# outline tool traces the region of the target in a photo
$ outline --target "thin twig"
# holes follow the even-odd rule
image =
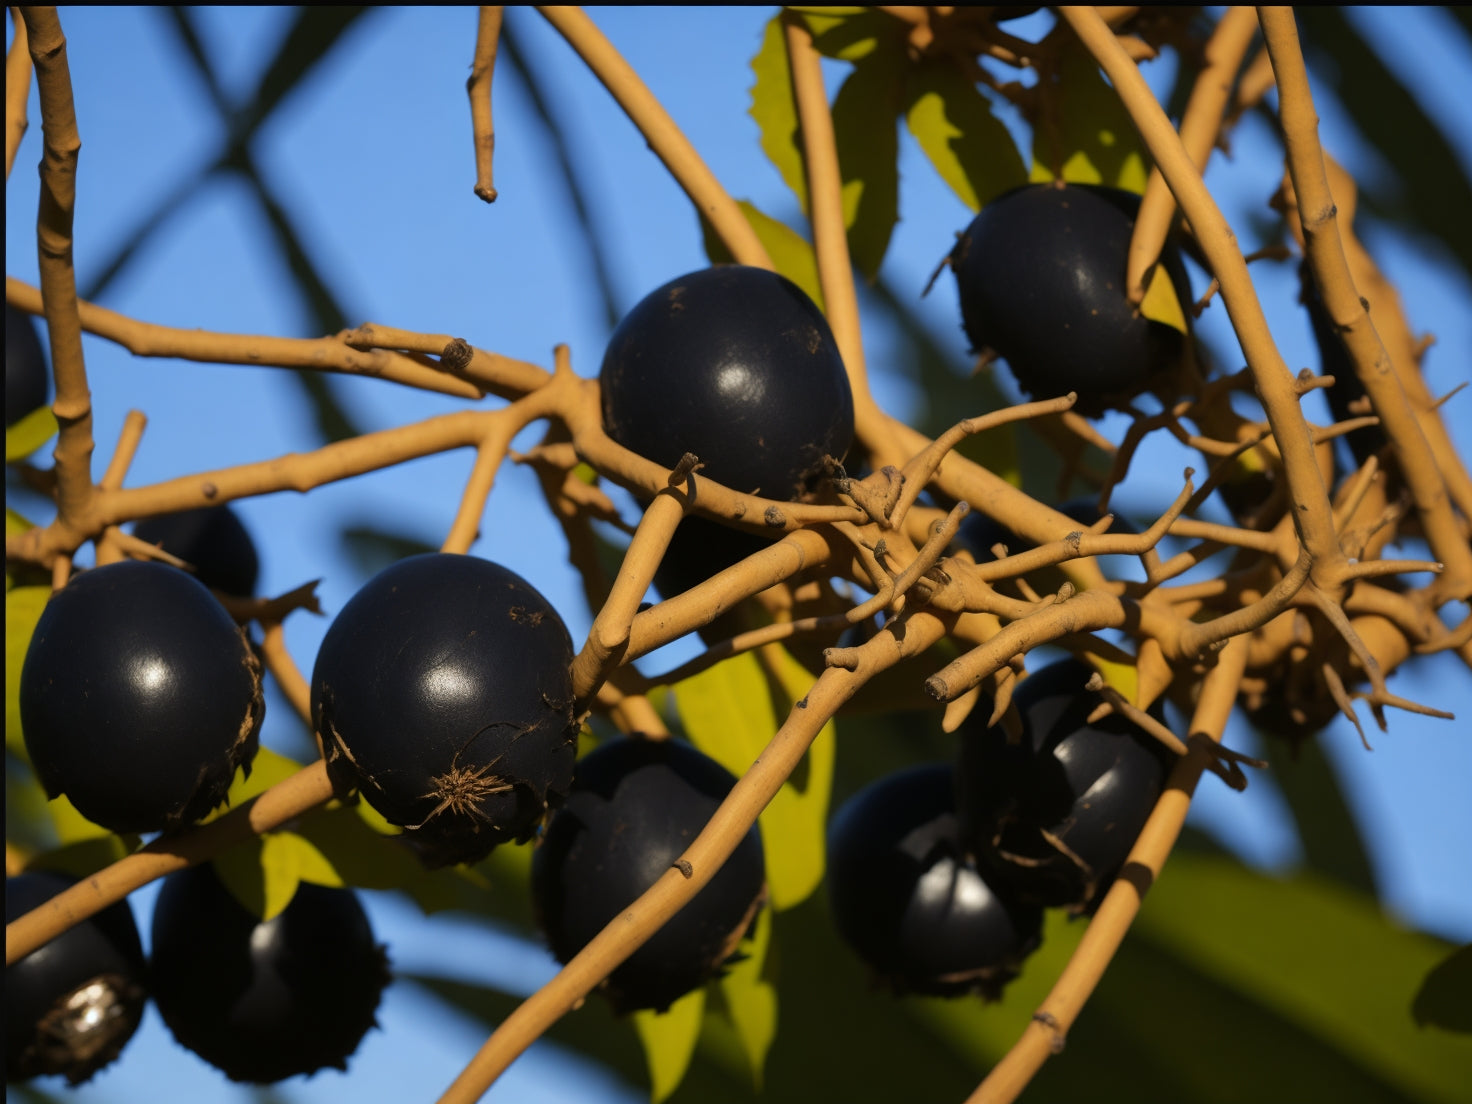
[[[493,184],[493,158],[495,139],[492,110],[492,79],[504,9],[500,6],[482,6],[479,10],[478,30],[471,75],[466,82],[471,109],[476,170],[474,194],[488,203],[494,203],[498,194]]]

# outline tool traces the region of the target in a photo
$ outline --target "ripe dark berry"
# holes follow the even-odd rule
[[[553,816],[533,858],[532,893],[539,924],[558,960],[566,963],[613,919],[665,873],[704,827],[736,781],[724,768],[687,744],[669,740],[622,739],[595,750],[579,762],[567,804]],[[747,931],[764,897],[765,870],[760,835],[754,825],[708,885],[606,980],[603,990],[619,1012],[648,1008],[660,1010],[719,973]]]
[[[75,1086],[115,1059],[137,1029],[147,998],[147,968],[133,915],[126,901],[120,901],[78,924],[6,968],[5,983],[6,1081],[18,1082],[45,1075],[63,1075]],[[69,876],[46,872],[30,872],[6,879],[6,924],[46,902],[77,880]]]
[[[876,972],[881,981],[896,992],[952,997],[974,991],[994,1000],[1019,971],[1022,960],[1040,944],[1042,909],[1019,903],[1002,880],[985,878],[965,857],[957,835],[952,768],[946,763],[911,768],[875,781],[844,804],[831,822],[828,837],[828,891],[835,922],[844,939]]]
[[[528,582],[502,566],[469,555],[427,554],[406,558],[375,575],[347,604],[330,627],[318,655],[312,681],[313,721],[339,791],[358,790],[388,821],[405,827],[429,865],[478,861],[500,842],[529,839],[571,783],[578,727],[572,711],[571,638],[556,611]]]
[[[789,501],[812,489],[825,470],[825,457],[842,460],[853,441],[854,423],[852,395],[839,351],[825,318],[804,292],[785,278],[757,267],[724,265],[684,275],[651,292],[624,317],[609,342],[600,372],[604,429],[616,442],[670,468],[690,451],[704,463],[702,474],[740,492]],[[736,533],[702,518],[683,521],[655,583],[666,598],[694,585],[763,547],[759,536]]]
[[[206,588],[184,573],[159,563],[126,561],[83,572],[51,597],[37,624],[21,673],[20,708],[26,746],[39,780],[51,798],[64,794],[86,818],[119,834],[163,831],[196,821],[224,801],[237,767],[248,767],[255,755],[264,707],[259,664],[244,635]]]
[[[1077,392],[1076,410],[1092,418],[1164,381],[1182,357],[1183,335],[1174,328],[1139,315],[1128,300],[1125,283],[1128,248],[1140,197],[1117,189],[1078,185],[1057,186],[1031,185],[1009,192],[985,206],[960,238],[950,257],[957,280],[965,329],[974,349],[989,348],[1007,360],[1020,388],[1037,400]],[[1183,307],[1190,302],[1189,284],[1177,251],[1167,244],[1161,258]]]
[[[7,304],[5,308],[5,344],[6,378],[5,419],[7,428],[48,401],[50,377],[40,341],[32,316]]]
[[[1128,720],[1112,715],[1090,725],[1085,721],[1102,697],[1084,689],[1094,670],[1081,660],[1069,659],[1046,666],[1024,680],[1014,696],[1024,730],[1019,743],[1011,744],[1001,726],[983,728],[976,712],[963,727],[957,789],[962,838],[980,866],[1003,875],[1025,901],[1044,906],[1068,906],[1084,912],[1096,905],[1119,869],[1160,795],[1171,752]]]
[[[389,974],[384,949],[376,944],[366,916],[353,891],[301,882],[287,908],[265,923],[233,898],[208,863],[171,875],[165,880],[155,905],[152,933],[153,992],[161,1016],[179,1042],[236,1081],[268,1083],[330,1067],[342,1070],[370,1027]]]
[[[249,597],[253,594],[259,570],[258,555],[249,533],[232,510],[225,504],[150,518],[137,522],[132,535],[159,546],[193,566],[195,577],[208,587],[232,596]]]

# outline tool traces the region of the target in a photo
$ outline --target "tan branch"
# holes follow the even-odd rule
[[[479,10],[478,30],[471,75],[466,82],[472,117],[476,175],[474,194],[488,203],[495,202],[498,193],[493,184],[493,157],[495,141],[492,111],[492,79],[504,10],[503,6],[482,6]]]
[[[19,146],[29,126],[27,112],[32,70],[26,25],[19,8],[11,6],[10,11],[14,30],[12,45],[6,59],[5,121],[5,176],[8,181]]]

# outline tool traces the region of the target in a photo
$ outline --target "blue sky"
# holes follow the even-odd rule
[[[549,365],[552,345],[568,342],[578,372],[595,375],[607,333],[584,241],[565,213],[567,196],[521,86],[497,80],[496,205],[487,208],[470,194],[474,176],[465,85],[476,23],[470,8],[372,11],[262,130],[253,151],[351,319],[460,335],[478,346]],[[121,8],[63,9],[82,138],[75,239],[78,274],[84,285],[143,214],[214,160],[221,137],[213,109],[160,10]],[[1472,746],[1456,724],[1398,713],[1367,754],[1346,722],[1323,737],[1351,801],[1373,827],[1368,839],[1389,908],[1405,922],[1462,941],[1472,938],[1472,891],[1460,842],[1472,837]],[[150,417],[130,486],[309,448],[313,429],[292,382],[275,372],[141,359],[98,339],[86,341],[100,470],[130,407]],[[246,186],[221,176],[182,200],[110,291],[105,305],[141,320],[232,332],[307,335],[310,329]],[[731,193],[781,217],[794,210],[789,192],[759,153],[747,97],[765,9],[598,9],[592,15],[662,100]],[[529,10],[511,11],[531,63],[554,90],[576,155],[598,171],[597,211],[624,310],[654,286],[706,263],[692,209],[631,125],[556,34]],[[456,452],[300,495],[283,494],[238,505],[262,552],[261,593],[281,593],[316,577],[328,613],[340,609],[360,581],[334,535],[349,522],[443,537],[470,465]],[[434,1099],[484,1036],[405,986],[394,986],[345,1083],[333,1072],[283,1086],[288,1102],[341,1099],[347,1083],[358,1101]],[[1444,11],[1369,9],[1354,14],[1471,167],[1472,54]],[[919,290],[969,215],[906,139],[901,142],[902,215],[883,272],[959,362],[966,347],[948,280],[922,301]],[[1435,395],[1466,379],[1472,358],[1472,289],[1434,243],[1383,233],[1365,236],[1402,295],[1414,327],[1438,335],[1425,367]],[[368,894],[365,903],[397,966],[426,973],[454,969],[528,990],[552,971],[544,951],[493,942],[479,924],[421,915],[390,897]],[[476,553],[504,563],[538,585],[580,639],[590,623],[556,529],[528,472],[507,465],[499,476]],[[173,1042],[152,1011],[124,1059],[73,1098],[80,1101],[251,1100]],[[1275,869],[1292,865],[1298,847],[1273,784],[1263,779],[1239,796],[1207,779],[1191,817],[1250,861]],[[287,26],[281,9],[198,8],[206,47],[230,94],[245,96]],[[1282,166],[1265,126],[1249,118],[1234,138],[1234,160],[1214,159],[1208,180],[1249,249],[1248,215],[1275,190]],[[515,1066],[489,1100],[620,1100],[611,1082],[541,1047]],[[31,124],[6,193],[6,272],[34,284],[39,108],[32,90]],[[1293,265],[1256,264],[1252,273],[1289,366],[1317,365]],[[457,408],[456,401],[362,379],[339,387],[346,406],[364,428],[385,428]],[[1173,442],[1151,438],[1118,505],[1145,514],[1169,499],[1189,458]],[[1400,693],[1472,716],[1472,676],[1453,659],[1438,656],[1392,682]],[[896,335],[872,326],[864,336],[879,402],[902,417],[917,401],[912,384],[890,365],[906,355]],[[1358,174],[1378,171],[1332,97],[1319,99],[1325,145]],[[329,620],[293,617],[287,643],[308,671]],[[1219,305],[1201,318],[1202,335],[1225,360],[1238,356]],[[264,729],[267,743],[299,749],[279,698]],[[1464,456],[1472,456],[1467,416],[1448,416]],[[145,934],[153,893],[144,889],[132,901]],[[1146,70],[1159,88],[1170,76],[1165,60]],[[1228,742],[1251,749],[1252,734],[1234,730]],[[1124,424],[1111,418],[1102,429],[1118,440]]]

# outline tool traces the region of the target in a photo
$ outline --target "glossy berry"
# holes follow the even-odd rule
[[[168,876],[160,891],[153,916],[152,945],[153,993],[161,1016],[179,1042],[236,1081],[268,1083],[330,1067],[342,1070],[370,1027],[389,974],[385,952],[375,941],[366,915],[352,891],[301,882],[284,912],[262,923],[225,888],[209,863]]]
[[[50,376],[37,330],[32,316],[7,304],[5,308],[5,349],[6,373],[5,418],[7,427],[12,426],[22,418],[46,403],[49,395]]]
[[[853,441],[854,423],[852,395],[839,351],[825,318],[803,291],[785,278],[757,267],[724,265],[684,275],[651,292],[623,318],[609,342],[600,372],[604,429],[616,442],[670,468],[690,451],[704,464],[701,474],[740,492],[789,501],[812,489],[825,470],[825,457],[842,460]],[[690,518],[683,522],[654,582],[665,598],[684,591],[764,546],[761,537],[733,531],[710,520]]]
[[[37,1076],[63,1075],[75,1086],[115,1059],[137,1029],[147,998],[147,968],[133,915],[126,901],[120,901],[79,923],[5,969],[5,1080],[18,1083]],[[45,872],[30,872],[6,878],[6,924],[45,903],[77,880],[67,875]]]
[[[843,364],[827,321],[808,297],[788,279],[762,269],[729,264],[687,274],[651,292],[625,316],[610,339],[600,372],[604,428],[619,444],[670,468],[688,451],[700,457],[705,475],[738,491],[783,500],[794,498],[822,474],[825,455],[841,461],[853,439],[853,404]]]
[[[1019,903],[1003,881],[987,878],[965,857],[957,833],[952,769],[947,763],[915,767],[875,781],[844,804],[831,821],[828,836],[828,891],[835,922],[843,938],[894,992],[952,997],[973,991],[995,1000],[1040,941],[1042,909]]]
[[[736,781],[724,768],[686,743],[630,738],[600,747],[579,762],[568,802],[552,818],[533,858],[532,891],[538,922],[558,960],[565,963],[666,872],[701,831]],[[673,1001],[718,974],[750,926],[764,895],[765,873],[761,838],[755,825],[710,882],[604,982],[605,993],[618,1011],[667,1008]]]
[[[255,755],[264,707],[259,664],[244,635],[206,588],[184,573],[156,562],[126,561],[82,572],[51,597],[37,624],[21,673],[20,709],[26,747],[39,780],[51,798],[64,794],[87,819],[121,834],[169,830],[199,819],[223,802],[238,766],[248,767]]]
[[[985,206],[957,242],[950,259],[959,289],[964,327],[974,349],[990,349],[1006,359],[1020,388],[1036,400],[1077,392],[1077,411],[1092,418],[1163,382],[1182,357],[1183,336],[1178,330],[1139,315],[1127,299],[1126,263],[1139,196],[1119,190],[1092,186],[1031,185],[1007,193]],[[1168,244],[1162,258],[1183,308],[1190,302],[1189,284],[1177,251]]]
[[[1069,659],[1046,666],[1024,680],[1014,696],[1024,730],[1019,743],[1011,744],[1001,726],[985,729],[976,712],[963,728],[957,784],[962,839],[981,867],[1005,877],[1022,899],[1043,906],[1068,906],[1086,912],[1096,905],[1119,869],[1160,795],[1171,753],[1130,721],[1112,715],[1090,725],[1085,720],[1101,700],[1100,695],[1084,689],[1094,670],[1081,660]]]
[[[259,570],[258,556],[250,534],[228,505],[219,505],[149,518],[135,524],[133,535],[149,543],[157,545],[191,565],[197,578],[207,587],[235,597],[250,597],[254,592]]]
[[[405,827],[429,865],[478,861],[500,842],[529,839],[571,782],[578,728],[572,712],[571,639],[557,612],[528,582],[504,567],[472,556],[428,554],[405,558],[376,575],[349,601],[332,624],[319,651],[312,680],[312,714],[334,783],[341,792],[355,789],[390,822]]]

